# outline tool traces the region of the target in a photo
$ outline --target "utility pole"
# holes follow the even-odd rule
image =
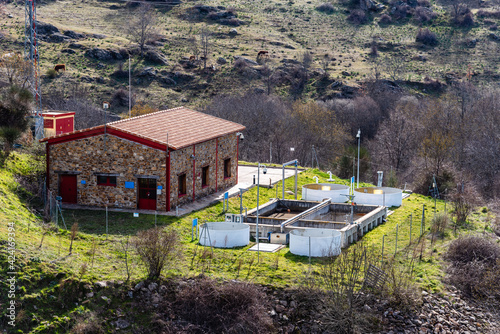
[[[128,68],[129,72],[129,119],[131,116],[131,59],[129,54],[129,64]]]
[[[361,133],[359,128],[358,131],[356,138],[357,136],[358,140],[358,148],[357,153],[358,157],[357,170],[357,188],[359,188],[359,172],[360,154],[360,135]]]

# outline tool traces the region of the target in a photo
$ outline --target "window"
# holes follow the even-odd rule
[[[229,158],[224,160],[224,178],[230,178],[231,176],[231,159]]]
[[[182,174],[178,176],[178,197],[186,195],[186,174]]]
[[[204,166],[206,167],[202,167],[202,188],[207,187],[209,184],[209,166]]]
[[[98,175],[97,178],[97,185],[106,186],[112,186],[116,187],[117,183],[117,177],[115,176]]]

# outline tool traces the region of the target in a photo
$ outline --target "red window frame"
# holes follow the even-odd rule
[[[117,177],[115,176],[97,175],[97,185],[102,186],[109,186],[116,187],[117,185]],[[101,178],[105,178],[105,182],[103,179]]]

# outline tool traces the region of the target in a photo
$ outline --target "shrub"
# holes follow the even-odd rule
[[[248,283],[236,282],[226,282],[219,284],[213,280],[202,278],[187,285],[178,293],[174,306],[183,319],[190,322],[194,328],[190,328],[190,332],[197,333],[261,333],[272,332],[272,321],[266,310],[267,301],[264,293],[256,286]]]
[[[350,22],[353,24],[360,25],[365,23],[368,21],[368,17],[364,11],[359,9],[358,9],[351,11],[351,12],[347,19]]]
[[[234,68],[241,72],[242,71],[246,68],[248,67],[248,66],[247,62],[243,59],[242,58],[238,58],[234,63]]]
[[[148,278],[155,279],[159,277],[163,268],[178,256],[179,241],[177,233],[173,230],[166,230],[157,227],[147,230],[138,232],[137,235],[132,242],[141,260],[145,266],[148,274]]]
[[[483,18],[487,17],[489,18],[493,18],[500,19],[500,11],[486,11],[481,9],[477,12],[477,16]]]
[[[388,14],[384,14],[382,15],[381,15],[379,19],[379,23],[384,24],[390,24],[392,23],[392,19],[391,16],[387,15]]]
[[[52,79],[56,78],[58,73],[55,69],[51,68],[46,71],[46,76],[51,79]]]
[[[420,29],[416,37],[416,41],[426,45],[433,46],[437,45],[438,43],[438,39],[435,33],[430,31],[428,28],[424,28],[426,29]]]
[[[127,106],[128,104],[128,93],[125,89],[121,88],[117,90],[113,93],[111,104],[117,106]]]
[[[409,16],[411,12],[411,8],[408,4],[404,3],[400,4],[398,4],[394,6],[393,17],[397,20],[403,19]]]
[[[316,7],[317,10],[321,12],[324,12],[330,14],[334,12],[335,10],[335,9],[332,3],[328,2],[324,3],[323,3]]]
[[[432,20],[437,17],[437,14],[432,11],[431,9],[424,7],[418,6],[420,7],[416,7],[414,17],[417,21],[422,22],[428,22]]]
[[[417,2],[418,6],[425,7],[431,7],[431,2],[428,0],[417,0]]]
[[[466,296],[481,299],[490,304],[498,306],[500,303],[500,285],[498,282],[498,276],[500,273],[500,247],[494,240],[479,236],[469,236],[453,241],[444,257],[452,263],[448,270],[449,281],[463,292]]]
[[[474,24],[474,19],[473,14],[474,13],[470,12],[466,14],[462,17],[461,23],[460,25],[464,27],[472,27]]]
[[[500,247],[494,240],[480,236],[466,236],[468,237],[463,237],[456,240],[451,243],[445,257],[449,261],[454,265],[465,264],[473,262],[482,262],[493,266],[499,258],[500,260]]]
[[[431,231],[433,235],[439,237],[443,237],[446,229],[450,224],[450,220],[449,216],[445,213],[437,213],[433,218],[431,224]]]

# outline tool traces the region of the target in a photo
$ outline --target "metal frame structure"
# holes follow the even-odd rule
[[[35,137],[40,140],[43,136],[43,119],[42,114],[41,91],[39,81],[40,74],[39,63],[39,57],[37,36],[36,15],[36,0],[25,0],[25,44],[24,53],[26,60],[31,64],[29,84],[35,101],[35,105],[34,112],[36,121],[35,128]]]

